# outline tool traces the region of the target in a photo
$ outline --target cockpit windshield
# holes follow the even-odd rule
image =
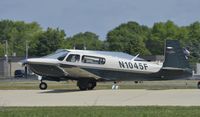
[[[61,61],[65,58],[68,53],[68,51],[66,50],[57,50],[57,51],[49,55],[42,57],[43,58],[48,58],[57,59]]]

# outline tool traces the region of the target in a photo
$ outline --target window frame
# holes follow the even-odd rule
[[[100,57],[88,55],[82,55],[81,62],[85,64],[90,64],[103,65],[106,63],[106,59],[104,57]],[[92,60],[96,61],[93,59],[98,59],[98,60],[97,64],[96,62],[86,62],[88,61],[84,62],[84,58],[87,57],[89,58],[90,56],[91,60]],[[89,60],[89,59],[88,58],[88,60]]]
[[[64,61],[74,63],[80,62],[81,56],[80,54],[69,54],[66,58],[66,60]],[[76,59],[75,61],[71,61],[72,59],[72,57],[70,58],[70,62],[68,59],[70,56],[71,55],[79,56],[78,60]]]

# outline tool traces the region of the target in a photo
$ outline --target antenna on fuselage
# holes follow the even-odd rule
[[[83,49],[86,50],[87,48],[85,42],[84,43],[83,47],[84,45]]]
[[[76,49],[76,45],[74,43],[73,49],[75,50]]]
[[[86,49],[85,43],[83,49],[86,50],[87,48]]]
[[[132,58],[131,61],[133,61],[140,55],[138,54]]]

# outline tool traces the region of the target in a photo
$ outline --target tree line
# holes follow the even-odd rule
[[[200,22],[195,22],[187,26],[180,26],[176,25],[173,21],[159,22],[155,23],[152,27],[145,26],[133,21],[121,24],[112,30],[108,32],[105,40],[100,39],[98,35],[92,32],[81,32],[74,35],[70,37],[67,36],[64,30],[57,28],[50,28],[44,29],[36,22],[27,23],[23,21],[1,20],[0,23],[0,56],[4,56],[5,52],[5,40],[9,41],[8,42],[8,55],[11,56],[14,52],[18,56],[25,56],[25,47],[27,42],[29,46],[29,56],[43,56],[51,53],[61,48],[76,49],[100,50],[119,51],[125,52],[134,55],[138,54],[143,55],[159,55],[163,54],[164,47],[164,43],[166,39],[175,39],[180,41],[182,46],[186,47],[191,53],[190,57],[192,62],[200,62]]]

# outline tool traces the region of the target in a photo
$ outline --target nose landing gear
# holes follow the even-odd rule
[[[48,87],[46,83],[41,81],[40,85],[39,83],[39,88],[42,90],[48,89],[46,88]]]

